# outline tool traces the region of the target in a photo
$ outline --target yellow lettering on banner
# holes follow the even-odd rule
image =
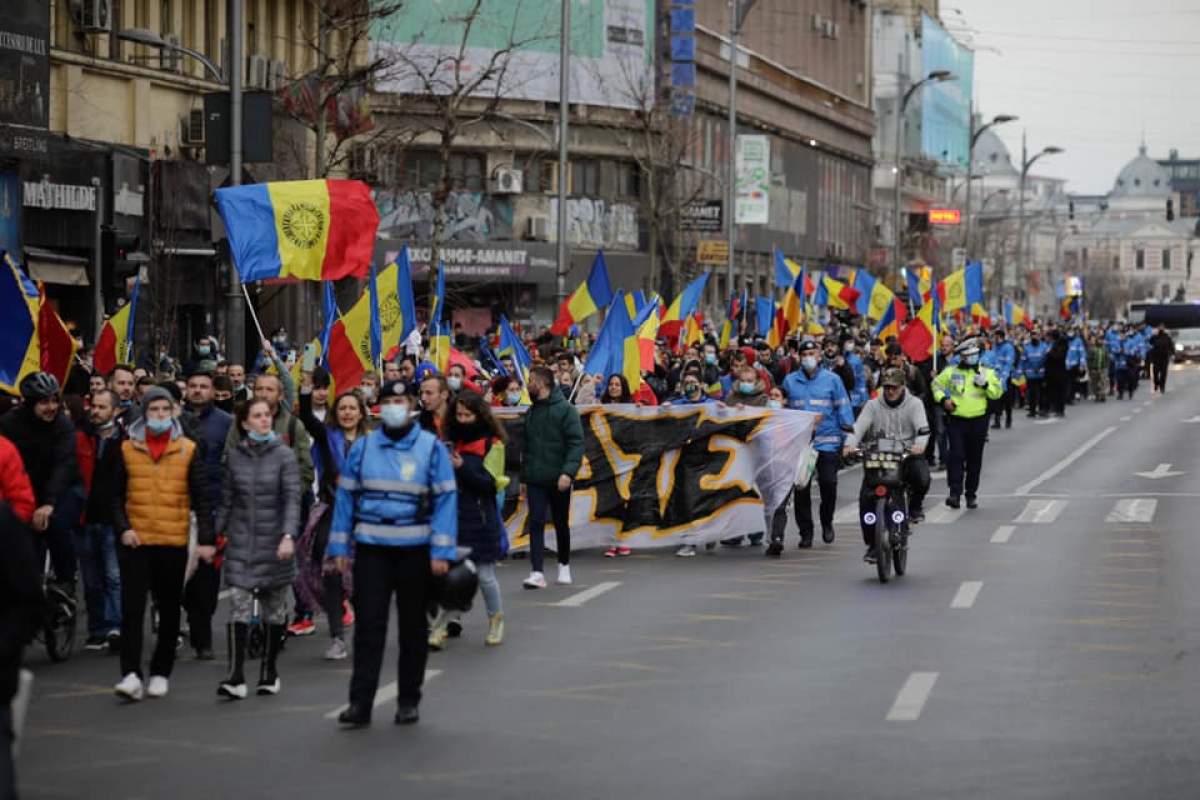
[[[697,263],[702,264],[719,265],[727,263],[729,255],[728,242],[721,240],[702,240],[698,243],[697,250]]]

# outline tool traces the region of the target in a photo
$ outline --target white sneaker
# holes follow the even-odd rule
[[[557,584],[562,585],[571,585],[573,582],[569,565],[560,564],[558,565]]]
[[[144,694],[143,683],[137,674],[131,672],[124,677],[114,688],[116,695],[130,701],[139,701],[143,699]]]
[[[678,557],[694,557],[696,554],[696,549],[694,545],[683,545],[676,551],[675,555]]]
[[[146,688],[146,695],[151,698],[161,698],[167,695],[168,691],[168,680],[165,676],[152,675],[149,679]]]
[[[543,573],[534,571],[527,577],[523,583],[523,587],[526,589],[541,589],[546,588],[546,582]]]

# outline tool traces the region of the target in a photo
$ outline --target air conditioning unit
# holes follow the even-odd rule
[[[835,39],[840,38],[840,23],[831,23],[831,31],[830,38]]]
[[[496,170],[492,188],[492,193],[497,194],[521,194],[523,189],[523,174],[521,170],[508,168],[503,168]]]
[[[180,72],[182,64],[182,55],[179,49],[181,43],[179,36],[172,34],[166,34],[163,39],[166,45],[159,50],[160,69],[172,72]]]
[[[532,216],[527,218],[526,231],[526,239],[537,241],[549,241],[549,218],[545,216]]]
[[[181,117],[181,125],[180,144],[187,146],[203,146],[205,142],[205,119],[203,109],[191,109],[187,115]]]
[[[75,22],[82,32],[105,32],[111,30],[112,25],[110,0],[72,0],[71,6]]]
[[[269,73],[269,61],[264,55],[254,54],[249,57],[247,65],[246,88],[251,89],[263,89],[267,88],[268,77]]]
[[[820,14],[812,14],[812,30],[815,32],[822,33],[824,29],[824,21]]]
[[[286,67],[285,61],[280,60],[270,60],[268,64],[267,84],[267,88],[273,91],[276,91],[283,88],[287,84]]]

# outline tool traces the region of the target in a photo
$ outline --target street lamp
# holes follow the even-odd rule
[[[1062,148],[1055,146],[1048,146],[1032,156],[1028,156],[1025,133],[1023,131],[1022,142],[1022,165],[1019,184],[1019,228],[1017,244],[1017,257],[1014,272],[1021,269],[1024,263],[1025,247],[1025,215],[1024,211],[1025,201],[1025,185],[1027,174],[1034,163],[1043,156],[1057,154],[1063,152]],[[1014,280],[1019,276],[1015,273]],[[1014,284],[1014,294],[1017,287]]]
[[[902,165],[905,125],[904,113],[908,103],[915,92],[927,84],[952,80],[956,77],[948,70],[934,70],[907,90],[900,100],[897,108],[895,154],[894,209],[894,270],[892,282],[894,286],[901,267],[901,186],[903,178],[903,169]],[[902,72],[899,77],[903,80]]]
[[[730,51],[728,85],[729,96],[728,121],[728,179],[725,186],[728,249],[727,266],[727,286],[732,293],[734,284],[735,248],[735,238],[736,224],[735,215],[736,193],[736,103],[738,39],[745,20],[756,0],[728,0],[730,12]]]
[[[997,125],[1009,122],[1016,121],[1019,117],[1012,115],[997,115],[990,122],[985,124],[973,132],[970,138],[967,163],[967,181],[965,207],[965,215],[966,219],[964,234],[963,247],[969,259],[971,242],[971,221],[972,189],[971,185],[973,164],[973,153],[977,142],[984,132]],[[975,120],[972,116],[972,126]]]
[[[118,31],[117,38],[123,40],[159,49],[179,52],[189,56],[201,63],[217,82],[224,83],[225,79],[220,69],[209,59],[198,51],[164,39],[158,34],[146,29],[132,28]]]

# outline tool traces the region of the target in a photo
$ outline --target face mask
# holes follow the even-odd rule
[[[277,337],[273,339],[273,343],[276,348],[280,348],[286,344],[286,337]]]
[[[783,406],[781,401],[775,400],[767,400],[767,408],[777,410],[782,409]]]
[[[521,392],[510,392],[506,394],[506,403],[510,406],[515,406],[519,404],[521,399]]]
[[[899,406],[905,400],[905,393],[903,390],[898,393],[895,399],[889,399],[888,395],[885,392],[884,399],[885,403],[890,407],[894,408]]]
[[[211,348],[207,345],[203,345],[196,348],[197,353],[202,356],[206,356],[210,354]]]
[[[849,353],[854,351],[855,347],[853,342],[846,342],[843,348],[845,353]]]
[[[717,361],[717,355],[710,353],[706,353],[704,357],[705,363],[709,365],[716,365]]]
[[[963,363],[968,366],[976,366],[979,362],[979,355],[972,355],[970,356],[964,356]]]
[[[115,421],[111,420],[97,425],[95,425],[96,430],[101,432],[111,430],[115,425]]]
[[[170,430],[172,426],[172,418],[160,419],[146,418],[146,427],[152,434],[160,435]]]
[[[700,387],[697,385],[689,385],[684,387],[685,394],[690,397],[700,395]]]
[[[459,391],[462,387],[462,379],[455,376],[451,376],[447,378],[447,384],[451,391]]]
[[[749,382],[743,381],[739,383],[739,391],[743,394],[749,395],[755,393],[756,385],[754,382]]]
[[[375,401],[376,394],[374,389],[366,387],[362,387],[360,390],[364,400],[369,405]]]
[[[274,430],[269,430],[268,432],[262,433],[255,431],[248,431],[248,438],[255,443],[266,443],[274,440],[277,435]]]
[[[813,372],[817,367],[817,358],[814,356],[805,356],[801,358],[801,364],[804,370],[808,372]]]
[[[380,416],[384,426],[393,429],[402,429],[411,423],[412,417],[409,410],[405,404],[401,403],[388,403],[380,407]]]
[[[122,399],[118,401],[118,406],[122,408],[128,408],[132,406],[132,399]]]

